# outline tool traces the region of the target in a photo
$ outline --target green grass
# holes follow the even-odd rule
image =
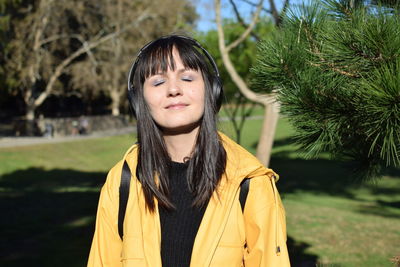
[[[135,137],[127,135],[122,136],[118,136],[95,139],[87,139],[54,144],[47,144],[31,146],[7,148],[1,148],[0,161],[2,163],[0,170],[0,174],[8,173],[17,170],[28,168],[33,166],[45,169],[63,168],[64,169],[75,169],[85,171],[105,171],[109,169],[113,163],[120,159],[123,154],[128,147],[135,142]]]
[[[134,136],[121,136],[82,140],[62,143],[0,149],[0,207],[2,211],[2,219],[0,225],[2,241],[0,245],[0,266],[85,266],[94,228],[95,213],[99,194],[99,188],[103,184],[108,171],[123,155],[129,146],[135,142]]]
[[[87,258],[94,227],[95,214],[99,193],[99,189],[104,182],[107,172],[123,155],[127,149],[136,140],[131,135],[83,140],[72,142],[0,149],[0,206],[2,213],[0,224],[2,241],[0,245],[0,266],[84,266]],[[374,183],[360,185],[353,182],[351,173],[342,163],[325,158],[305,160],[290,142],[290,137],[293,130],[286,119],[281,118],[277,130],[271,163],[271,167],[281,175],[278,185],[287,213],[288,244],[293,265],[316,266],[394,266],[389,259],[400,254],[400,173],[398,169],[388,170],[384,177]],[[254,153],[256,148],[258,135],[261,127],[261,120],[247,120],[242,135],[242,145]],[[233,137],[233,129],[227,122],[221,122],[220,129]]]

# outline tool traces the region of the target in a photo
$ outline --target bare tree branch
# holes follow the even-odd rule
[[[63,72],[66,67],[76,58],[103,43],[110,40],[123,33],[135,26],[138,26],[139,23],[148,18],[153,17],[147,14],[147,12],[143,12],[141,16],[131,24],[123,28],[119,31],[114,32],[104,36],[97,40],[93,40],[85,43],[77,50],[68,57],[61,62],[55,69],[48,82],[45,89],[34,102],[34,105],[37,106],[41,105],[43,102],[51,92],[56,81]]]
[[[252,2],[248,0],[240,0],[252,6],[256,7],[257,5],[257,4]],[[267,12],[267,13],[271,14],[271,10],[269,10],[263,7],[262,10],[263,11]]]
[[[39,67],[43,57],[43,53],[41,53],[40,39],[43,34],[43,32],[47,25],[49,21],[49,15],[50,13],[48,9],[47,11],[49,12],[42,12],[44,13],[41,18],[37,24],[35,22],[34,27],[38,29],[35,32],[33,44],[33,53],[36,59],[36,64],[29,66],[29,76],[32,84],[34,84],[39,77],[40,79],[39,71]],[[42,10],[46,9],[44,8],[50,9],[53,0],[48,0],[50,1],[41,1],[40,4]]]
[[[81,35],[77,34],[62,34],[58,35],[54,35],[44,39],[40,42],[40,47],[46,44],[62,39],[76,39],[81,42],[83,46],[87,45],[87,43]],[[88,55],[92,62],[95,66],[98,65],[96,60],[93,54],[90,50],[87,50]]]
[[[274,0],[269,0],[270,7],[271,9],[271,13],[274,19],[276,25],[279,26],[281,23],[281,18],[279,13],[276,8]]]
[[[263,2],[263,0],[260,0],[260,1],[255,12],[254,12],[251,23],[249,25],[246,30],[242,33],[242,35],[228,46],[226,48],[227,53],[229,53],[229,51],[237,46],[246,39],[255,26],[257,22],[262,6]]]
[[[283,7],[281,11],[281,16],[282,18],[284,14],[285,16],[288,7],[289,5],[289,0],[285,0]]]
[[[289,5],[289,0],[285,0],[281,12],[278,12],[277,7],[276,9],[275,1],[273,0],[269,0],[270,9],[269,10],[264,8],[262,10],[272,15],[274,19],[275,24],[279,27],[281,25],[282,21],[282,15],[284,15]],[[257,4],[252,2],[253,1],[245,0],[241,0],[244,2],[248,4],[253,6],[257,6]]]
[[[54,35],[47,38],[43,39],[39,42],[39,46],[43,46],[44,45],[52,42],[55,41],[62,39],[66,39],[75,38],[75,36],[74,35],[64,34],[60,34],[58,35]]]
[[[234,1],[233,0],[229,0],[234,10],[234,12],[240,24],[246,28],[248,27],[246,23],[244,21],[240,15],[240,14]]]
[[[244,28],[248,28],[248,26],[244,21],[241,16],[237,8],[237,6],[233,0],[229,0],[234,10],[236,17],[239,22]],[[260,39],[260,38],[252,29],[251,34],[258,42]]]

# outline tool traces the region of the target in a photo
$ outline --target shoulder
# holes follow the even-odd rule
[[[137,144],[136,144],[132,146],[125,152],[125,153],[122,159],[113,166],[108,173],[106,183],[105,185],[109,190],[114,191],[118,190],[120,183],[123,166],[125,161],[126,161],[131,171],[133,174],[132,170],[136,168],[137,156]]]
[[[227,155],[227,159],[226,172],[228,176],[236,176],[240,180],[244,178],[248,178],[263,177],[267,179],[273,177],[277,178],[279,176],[271,169],[267,168],[253,155],[244,148],[235,142],[224,134],[220,132],[218,132]]]
[[[109,192],[107,193],[111,195],[109,196],[113,198],[117,197],[118,192],[121,178],[122,167],[124,162],[125,161],[121,160],[117,163],[109,170],[105,184],[103,185],[102,192]]]
[[[238,144],[223,133],[219,132],[219,135],[222,143],[227,155],[227,163],[231,163],[236,165],[239,164],[238,166],[243,167],[248,164],[255,165],[262,165],[254,155],[253,155],[240,145]]]

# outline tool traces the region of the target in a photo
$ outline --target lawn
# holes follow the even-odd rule
[[[82,140],[73,142],[0,149],[0,205],[2,212],[0,223],[1,234],[0,253],[0,266],[85,266],[94,227],[95,215],[99,188],[103,183],[107,172],[123,155],[126,150],[134,141],[134,136],[121,136]],[[271,167],[281,175],[278,185],[287,212],[288,242],[293,266],[394,266],[390,259],[400,254],[400,171],[396,169],[388,170],[382,179],[361,185],[352,182],[350,171],[339,162],[323,157],[311,160],[305,160],[290,142],[290,136],[293,131],[286,119],[281,119],[279,123],[271,163]],[[245,125],[241,144],[254,153],[261,122],[260,120],[248,120]],[[220,125],[221,130],[229,134],[233,133],[232,127],[225,122]]]

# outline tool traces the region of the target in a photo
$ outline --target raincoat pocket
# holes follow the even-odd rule
[[[210,267],[217,267],[224,266],[235,267],[239,267],[243,266],[243,253],[244,249],[243,245],[239,244],[220,244],[217,248],[214,255],[210,265]]]
[[[144,260],[144,256],[143,247],[141,243],[141,239],[137,237],[126,235],[128,236],[124,236],[123,241],[122,257],[122,261],[139,260]],[[128,265],[123,265],[126,266],[130,266]]]

